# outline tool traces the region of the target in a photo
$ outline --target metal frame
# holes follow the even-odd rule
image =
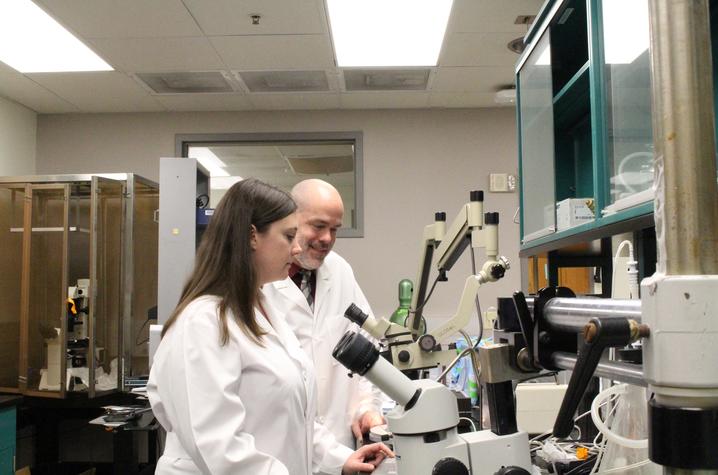
[[[355,227],[338,229],[337,237],[364,237],[364,199],[363,176],[363,131],[347,131],[345,132],[299,132],[277,133],[228,133],[206,134],[176,134],[175,139],[175,157],[187,157],[187,147],[192,143],[219,144],[227,142],[242,142],[251,143],[272,142],[276,143],[283,142],[320,142],[343,141],[353,141],[355,166],[354,180],[355,200]]]
[[[600,213],[606,206],[609,193],[609,182],[607,174],[606,149],[607,142],[606,115],[606,93],[603,44],[603,19],[601,5],[601,0],[585,0],[587,7],[587,20],[590,106],[594,197],[596,204],[596,215],[593,221],[571,229],[541,235],[541,233],[524,236],[522,225],[521,233],[522,239],[520,256],[524,257],[578,242],[583,242],[621,232],[653,226],[653,202],[645,202],[619,211],[614,214],[604,216]],[[517,79],[526,60],[542,35],[548,29],[556,14],[568,0],[546,0],[535,22],[526,37],[526,41],[530,42],[516,65],[516,73]],[[519,145],[519,168],[521,171],[521,130],[519,121],[518,125]],[[520,193],[520,201],[523,224],[523,193]],[[517,98],[518,115],[520,118],[520,102]],[[516,96],[520,98],[520,87]]]
[[[134,223],[133,209],[137,183],[159,190],[159,186],[156,182],[132,173],[99,173],[92,174],[0,176],[0,184],[17,184],[18,189],[24,192],[22,256],[22,267],[29,269],[31,264],[32,214],[33,190],[50,189],[65,189],[65,202],[63,230],[63,288],[67,288],[69,258],[68,253],[69,206],[70,188],[73,184],[84,182],[91,186],[93,179],[115,181],[122,185],[124,203],[122,211],[122,221],[123,235],[127,237],[121,245],[120,268],[122,290],[120,296],[120,320],[118,330],[118,384],[117,391],[124,390],[125,379],[131,370],[132,345],[133,341],[131,334],[132,328],[133,289],[134,285],[133,239]],[[57,392],[28,390],[27,381],[29,333],[30,273],[24,272],[21,278],[21,304],[18,384],[17,388],[0,388],[6,392],[19,393],[46,398],[66,398],[66,360],[62,358],[61,390]],[[61,335],[63,343],[62,351],[66,352],[65,328],[62,326]],[[88,396],[93,398],[94,387],[88,387]],[[88,336],[95,331],[91,323],[88,329]],[[101,395],[112,391],[96,392],[95,396]],[[65,305],[63,300],[61,310],[64,317]]]

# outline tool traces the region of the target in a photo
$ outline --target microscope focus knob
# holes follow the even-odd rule
[[[411,356],[408,350],[401,350],[398,354],[398,358],[400,362],[404,363],[408,363],[410,360]]]
[[[467,467],[462,462],[455,458],[448,457],[440,460],[435,464],[432,470],[432,475],[469,475],[469,471]]]
[[[530,475],[529,471],[521,467],[515,466],[506,466],[508,467],[503,467],[494,474],[496,475]]]
[[[503,278],[505,274],[506,270],[506,269],[503,265],[499,264],[496,264],[491,267],[490,272],[493,278],[498,279],[496,280]]]
[[[420,337],[418,341],[419,347],[424,351],[432,351],[436,346],[436,341],[435,337],[429,334],[425,334]]]

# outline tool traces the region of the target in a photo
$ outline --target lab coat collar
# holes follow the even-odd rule
[[[326,296],[331,288],[332,282],[332,275],[331,268],[325,262],[316,270],[316,284],[314,306],[315,304],[315,315],[320,314],[321,307],[326,300]]]
[[[262,303],[265,310],[268,314],[269,320],[266,319],[258,309],[255,309],[255,314],[258,321],[264,330],[270,335],[278,339],[290,357],[298,362],[301,367],[305,367],[307,363],[307,359],[299,343],[288,324],[284,321],[284,316],[280,315],[268,299],[264,298]]]
[[[280,292],[283,296],[287,298],[299,307],[303,309],[311,315],[311,310],[303,294],[292,280],[288,276],[286,279],[268,284],[274,286],[276,290]]]
[[[304,296],[292,279],[288,277],[281,281],[277,281],[267,285],[273,285],[276,290],[311,315],[317,315],[320,308],[325,300],[326,295],[329,291],[331,287],[331,270],[329,266],[324,263],[316,271],[316,284],[314,304],[315,307],[314,312],[312,312]]]

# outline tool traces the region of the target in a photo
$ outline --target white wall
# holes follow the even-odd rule
[[[515,116],[513,109],[467,109],[463,110],[326,111],[305,112],[100,114],[94,115],[40,115],[38,121],[37,173],[135,172],[156,180],[158,176],[158,157],[175,155],[175,134],[210,133],[364,131],[365,237],[340,239],[335,247],[351,264],[376,314],[389,315],[397,305],[397,283],[402,278],[415,279],[421,234],[425,225],[433,222],[434,211],[446,211],[451,222],[473,188],[488,190],[488,172],[517,172]],[[501,215],[500,234],[501,252],[509,257],[514,266],[503,282],[480,289],[483,308],[494,305],[496,295],[507,296],[520,286],[518,255],[519,227],[511,222],[518,203],[518,194],[486,194],[486,211],[499,211]],[[453,315],[465,279],[471,268],[467,254],[456,265],[447,283],[440,284],[426,309],[426,315],[439,317]]]
[[[7,99],[0,97],[0,176],[22,175],[35,174],[37,116],[35,112]]]

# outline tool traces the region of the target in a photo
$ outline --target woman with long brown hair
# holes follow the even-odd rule
[[[312,366],[291,330],[260,292],[261,285],[286,278],[292,259],[300,250],[294,240],[297,224],[294,201],[285,192],[255,179],[247,179],[233,185],[219,203],[197,252],[194,270],[184,288],[178,305],[164,326],[162,341],[155,356],[148,384],[148,392],[153,411],[167,432],[165,449],[156,469],[157,475],[184,474],[310,475],[317,465],[336,467],[336,473],[371,472],[390,450],[382,444],[368,445],[355,452],[337,443],[331,434],[314,420],[316,410],[315,383]]]

